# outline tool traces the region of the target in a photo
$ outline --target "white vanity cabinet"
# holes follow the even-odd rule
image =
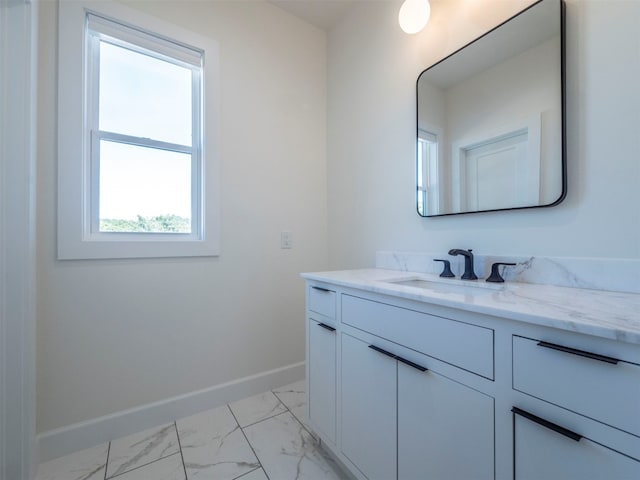
[[[430,370],[423,372],[398,361],[398,478],[404,480],[423,479],[462,479],[489,480],[494,478],[494,402],[493,398]]]
[[[613,357],[599,348],[597,344],[589,350],[572,346],[570,341],[556,343],[513,335],[513,389],[566,410],[547,408],[543,403],[538,406],[553,412],[555,418],[551,420],[533,409],[525,410],[517,407],[513,408],[515,480],[536,480],[541,478],[575,480],[601,479],[622,480],[640,479],[640,408],[640,366],[625,360],[624,355]],[[616,441],[616,437],[627,436],[627,441]],[[569,415],[570,411],[580,415]]]
[[[560,344],[519,336],[513,336],[513,388],[527,394],[636,435],[640,437],[640,366],[625,360],[605,354],[595,347],[595,351],[576,348],[570,344]]]
[[[320,339],[329,335],[318,320],[320,310],[329,316],[332,307],[317,301],[330,289],[311,285],[307,293],[313,300],[307,307],[308,327],[309,415],[311,424],[358,476],[369,480],[467,478],[490,480],[494,478],[494,403],[493,398],[439,372],[439,367],[445,362],[466,375],[472,375],[485,382],[493,377],[493,331],[487,328],[344,293],[336,288],[338,351],[333,355],[333,338]],[[334,404],[338,413],[338,431],[335,437],[327,430],[333,415],[318,415],[318,405],[323,405],[323,411],[333,413]],[[337,362],[338,397],[332,402],[333,389],[328,371],[332,371]],[[315,362],[325,362],[321,368]],[[439,357],[435,362],[429,355]]]
[[[359,480],[585,480],[640,480],[640,348],[637,341],[621,341],[578,331],[574,318],[563,323],[552,318],[544,325],[544,315],[554,315],[548,307],[540,308],[540,320],[522,321],[521,307],[515,307],[512,319],[508,310],[488,312],[474,311],[474,296],[458,295],[459,308],[446,297],[447,303],[431,303],[426,293],[423,298],[394,296],[392,287],[370,286],[365,280],[361,289],[342,272],[329,272],[342,281],[332,284],[330,275],[307,279],[307,359],[309,422],[325,445]],[[525,286],[518,285],[515,296],[506,291],[502,305],[517,302],[529,295]],[[486,302],[495,293],[480,292],[477,297]],[[545,301],[536,297],[528,309]],[[354,270],[354,278],[362,279],[363,273]],[[561,306],[558,316],[564,315],[567,307]],[[380,273],[381,279],[392,273]]]
[[[493,448],[494,442],[494,407],[492,398],[427,369],[423,366],[347,334],[342,334],[341,405],[341,452],[369,479],[389,480],[395,478],[409,480],[423,478],[443,479],[448,478],[487,480],[494,478]]]
[[[336,360],[337,338],[335,323],[335,291],[318,287],[308,290],[307,351],[307,381],[308,403],[307,403],[309,422],[318,433],[327,441],[335,444],[336,438]]]
[[[591,439],[582,436],[559,425],[523,411],[514,414],[514,480],[635,480],[640,478],[640,462],[636,459],[616,451]]]
[[[397,361],[370,348],[367,342],[346,334],[341,334],[341,396],[340,400],[341,436],[341,451],[359,470],[368,480],[390,480],[396,478],[397,447],[397,395],[396,391],[397,379]]]
[[[308,322],[309,336],[308,350],[309,354],[309,371],[308,375],[309,383],[308,389],[311,400],[308,404],[308,412],[311,423],[331,441],[335,443],[336,433],[336,334],[335,328],[310,318]]]

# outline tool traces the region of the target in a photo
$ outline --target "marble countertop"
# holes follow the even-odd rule
[[[301,276],[306,279],[359,289],[366,291],[419,301],[546,326],[632,343],[640,344],[640,294],[615,292],[523,283],[507,282],[503,284],[489,284],[482,280],[470,282],[457,279],[447,279],[431,274],[373,268],[367,269],[306,273]],[[432,283],[426,283],[421,287],[402,285],[394,282],[417,279]]]

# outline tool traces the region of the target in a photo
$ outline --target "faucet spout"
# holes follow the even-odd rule
[[[447,254],[454,256],[461,255],[465,257],[465,270],[461,278],[465,280],[474,280],[478,278],[474,272],[473,257],[472,249],[467,250],[461,249],[451,249]]]

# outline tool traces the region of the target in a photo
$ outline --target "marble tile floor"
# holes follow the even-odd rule
[[[40,464],[36,480],[309,480],[327,480],[351,478],[323,451],[304,425],[305,397],[305,382],[303,380],[292,384],[147,430]]]

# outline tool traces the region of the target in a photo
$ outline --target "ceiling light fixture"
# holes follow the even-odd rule
[[[399,10],[398,19],[400,26],[405,33],[410,34],[414,34],[419,32],[427,25],[430,15],[430,7],[429,0],[405,0]]]

